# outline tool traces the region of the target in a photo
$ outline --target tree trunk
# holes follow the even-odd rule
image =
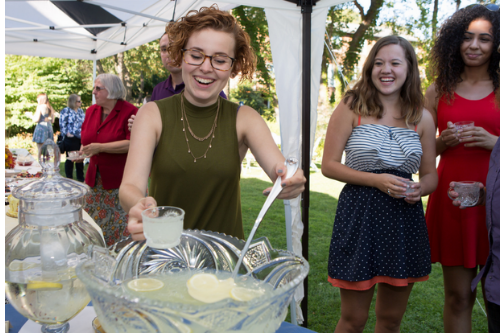
[[[356,6],[360,9],[362,21],[356,31],[353,35],[348,47],[344,61],[344,73],[347,77],[352,78],[355,64],[359,61],[359,53],[361,52],[364,40],[365,40],[365,34],[369,27],[375,22],[382,7],[385,0],[371,0],[370,7],[366,15],[365,16],[363,12],[363,8],[356,3]]]
[[[127,93],[127,95],[126,100],[130,102],[132,99],[132,85],[129,73],[124,61],[124,53],[122,52],[114,56],[115,58],[115,65],[116,73],[117,71],[119,77],[122,81],[126,89]]]
[[[137,103],[140,104],[142,104],[143,98],[145,97],[144,94],[144,88],[145,84],[144,71],[141,70],[140,75],[140,84],[139,95],[137,99]]]
[[[461,0],[456,0],[456,10],[457,12],[460,8]]]
[[[103,68],[102,64],[100,60],[97,60],[96,63],[97,72],[98,76],[100,74],[106,73],[105,72]]]
[[[437,33],[437,22],[438,10],[439,0],[434,0],[434,6],[432,20],[432,37],[433,39],[436,37]],[[458,2],[457,0],[457,6],[458,4],[459,0]]]

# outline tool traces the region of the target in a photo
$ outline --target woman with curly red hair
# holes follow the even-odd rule
[[[437,154],[441,155],[438,170],[439,181],[437,190],[430,196],[427,209],[426,219],[431,247],[431,260],[442,263],[445,289],[444,324],[445,332],[471,332],[471,316],[476,293],[471,291],[471,283],[478,271],[478,266],[484,266],[488,253],[488,239],[485,221],[485,206],[461,210],[453,205],[447,194],[451,181],[477,181],[485,184],[490,154],[500,134],[500,111],[495,103],[495,92],[499,87],[498,65],[500,57],[496,50],[500,42],[500,13],[497,6],[492,7],[477,5],[459,10],[444,23],[437,37],[433,48],[431,65],[434,71],[435,81],[428,89],[426,95],[426,107],[433,115],[435,124],[439,131],[436,146]],[[473,121],[474,125],[458,131],[454,124],[460,121]]]
[[[168,51],[175,65],[182,67],[182,75],[185,87],[182,93],[162,100],[148,103],[140,109],[134,123],[129,154],[120,191],[120,201],[129,213],[128,228],[134,240],[144,239],[140,213],[150,205],[175,206],[185,210],[184,228],[210,230],[244,238],[242,221],[239,184],[241,163],[248,149],[252,151],[258,162],[273,181],[286,174],[283,157],[273,140],[270,132],[260,115],[247,105],[241,107],[218,96],[231,77],[241,74],[242,79],[251,79],[255,68],[255,56],[250,46],[249,37],[237,23],[232,15],[213,6],[192,12],[167,28],[170,42]],[[282,181],[283,190],[279,198],[286,199],[298,196],[304,189],[305,177],[300,169],[293,177]],[[150,197],[144,198],[150,174]]]

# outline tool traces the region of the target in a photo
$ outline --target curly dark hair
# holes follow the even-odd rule
[[[461,75],[464,69],[465,65],[461,55],[460,49],[465,31],[469,28],[470,23],[478,19],[483,19],[489,21],[493,27],[493,31],[494,45],[488,69],[489,75],[496,91],[499,86],[499,80],[498,69],[500,58],[500,54],[496,51],[500,43],[500,12],[496,11],[491,11],[481,5],[477,5],[472,7],[467,7],[459,10],[444,22],[438,34],[431,52],[431,58],[430,62],[432,79],[434,79],[437,94],[438,98],[444,97],[449,104],[454,98],[454,91],[458,83],[461,83]]]

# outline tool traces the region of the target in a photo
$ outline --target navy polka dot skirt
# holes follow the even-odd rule
[[[346,184],[340,195],[335,220],[329,253],[328,272],[330,278],[354,282],[369,280],[377,276],[385,276],[402,279],[423,277],[430,274],[431,270],[430,249],[422,202],[410,204],[403,199],[396,199],[374,187]],[[377,170],[372,173],[388,173],[410,179],[410,174],[393,170]]]

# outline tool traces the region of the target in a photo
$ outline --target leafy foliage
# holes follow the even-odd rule
[[[160,59],[159,44],[159,40],[155,40],[151,42],[129,50],[122,54],[123,59],[122,68],[120,68],[119,63],[118,56],[109,57],[99,60],[103,71],[106,73],[112,73],[121,77],[128,91],[127,100],[132,103],[141,104],[144,97],[151,95],[155,85],[167,78],[169,73],[165,70]],[[128,78],[121,75],[123,71],[127,72]]]
[[[261,8],[248,7],[244,6],[239,6],[232,10],[232,13],[250,37],[251,45],[257,56],[257,81],[269,90],[274,86],[274,80],[270,69],[266,66],[272,63],[271,46],[270,48],[268,26],[264,10]]]
[[[250,82],[245,82],[239,85],[236,89],[232,90],[230,96],[230,100],[236,103],[244,102],[243,104],[251,107],[257,111],[266,118],[271,118],[273,114],[273,110],[268,108],[266,100],[263,93],[257,90],[254,90]]]
[[[257,56],[256,80],[258,84],[260,97],[265,104],[267,100],[272,101],[271,110],[266,107],[259,106],[255,109],[270,119],[274,116],[274,112],[272,108],[276,103],[275,83],[272,62],[272,56],[269,37],[269,31],[267,21],[263,8],[258,8],[243,6],[239,6],[232,10],[232,13],[240,24],[249,35],[251,41],[251,45]],[[237,89],[236,95],[248,88],[242,87]],[[259,100],[256,104],[262,103]],[[249,102],[244,104],[250,105]],[[248,84],[243,82],[243,85]],[[231,90],[231,95],[234,93]]]
[[[37,94],[46,93],[53,108],[58,111],[66,106],[69,95],[74,93],[81,96],[83,105],[91,105],[91,99],[92,77],[87,74],[92,69],[89,61],[49,58],[6,55],[5,60],[6,69],[5,76],[5,105],[6,137],[11,136],[23,131],[34,131],[35,124],[24,112],[35,112],[37,104]]]

